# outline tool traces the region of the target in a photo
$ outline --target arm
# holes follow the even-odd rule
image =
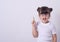
[[[52,36],[52,42],[57,42],[57,36],[58,35],[54,34]]]
[[[37,26],[35,21],[33,17],[32,26],[32,34],[34,38],[37,38],[38,36]]]
[[[37,38],[38,36],[38,32],[36,28],[32,26],[32,34],[34,38]]]

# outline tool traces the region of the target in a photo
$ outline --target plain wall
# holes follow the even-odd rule
[[[37,39],[33,38],[32,34],[32,30],[31,23],[33,16],[34,16],[37,21],[38,19],[37,10],[36,12],[37,7],[38,7],[41,6],[39,7],[43,6],[47,6],[53,8],[53,12],[51,14],[51,21],[55,24],[57,32],[57,35],[58,39],[57,37],[58,40],[56,41],[60,42],[60,0],[0,0],[0,42],[36,42],[36,40]]]

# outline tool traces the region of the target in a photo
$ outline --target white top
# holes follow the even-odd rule
[[[54,25],[50,22],[45,24],[46,23],[38,22],[38,27],[37,25],[38,30],[37,28],[38,32],[38,35],[37,42],[52,42],[52,34],[56,34],[56,29]]]

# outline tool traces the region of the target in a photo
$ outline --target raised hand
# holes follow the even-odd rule
[[[38,37],[38,34],[36,22],[33,16],[32,25],[32,33],[33,37]]]
[[[37,26],[34,16],[32,22],[32,28],[33,26],[36,30]]]

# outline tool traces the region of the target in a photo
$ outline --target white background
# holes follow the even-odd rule
[[[53,12],[51,14],[51,21],[55,24],[57,31],[58,42],[60,42],[60,0],[0,0],[0,42],[36,42],[36,38],[35,40],[32,35],[32,30],[31,25],[32,17],[34,16],[37,21],[38,14],[37,16],[37,10],[36,12],[37,7],[41,6],[39,7],[44,6],[52,7],[53,8]]]

